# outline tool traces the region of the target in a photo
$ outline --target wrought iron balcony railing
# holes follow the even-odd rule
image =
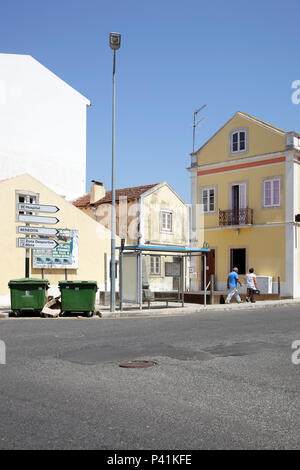
[[[242,209],[224,210],[226,211],[219,210],[219,226],[245,225],[249,225],[253,224],[253,209],[251,209],[247,207],[247,208]]]

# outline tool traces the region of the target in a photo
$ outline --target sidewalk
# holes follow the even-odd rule
[[[287,307],[295,305],[298,306],[300,312],[300,298],[296,299],[288,299],[264,301],[256,301],[256,303],[249,303],[245,302],[240,304],[233,302],[229,304],[220,304],[208,305],[185,303],[184,307],[175,302],[170,302],[167,309],[164,302],[154,302],[150,308],[145,306],[141,311],[138,305],[125,305],[122,313],[118,310],[114,312],[110,312],[110,306],[96,305],[95,311],[100,311],[98,318],[118,318],[152,316],[169,316],[200,313],[208,311],[213,311],[244,310],[259,308],[268,308]],[[10,308],[0,308],[0,319],[9,318]]]
[[[96,310],[100,310],[102,318],[138,317],[147,316],[155,316],[178,315],[201,313],[208,311],[215,311],[242,310],[246,310],[258,308],[265,308],[288,307],[294,305],[299,306],[300,311],[300,299],[288,299],[264,301],[256,301],[256,303],[249,303],[245,302],[240,304],[233,302],[229,304],[220,304],[208,305],[185,303],[184,307],[175,302],[170,302],[167,309],[164,302],[155,302],[150,309],[145,306],[141,311],[138,306],[125,306],[123,311],[110,312],[109,306],[98,305]]]

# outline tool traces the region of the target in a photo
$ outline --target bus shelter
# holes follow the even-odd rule
[[[180,280],[180,303],[184,307],[184,281],[185,275],[184,262],[184,258],[189,257],[203,257],[204,272],[206,272],[206,256],[210,249],[159,245],[147,245],[123,245],[117,248],[119,251],[119,303],[120,311],[123,311],[123,302],[139,304],[139,308],[142,309],[143,299],[143,255],[166,256],[173,256],[180,258],[180,268],[177,273]],[[206,304],[207,287],[204,282],[204,304]]]

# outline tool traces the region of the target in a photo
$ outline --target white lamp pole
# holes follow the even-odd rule
[[[110,293],[110,311],[113,312],[115,311],[115,249],[116,227],[116,213],[115,190],[115,74],[116,54],[116,50],[120,49],[121,41],[121,35],[118,33],[110,33],[110,46],[113,51],[113,96],[112,119],[112,195],[111,218],[111,258],[110,281],[111,286]]]

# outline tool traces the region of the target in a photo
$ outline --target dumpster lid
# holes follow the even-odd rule
[[[18,284],[22,284],[26,283],[31,284],[41,284],[45,285],[50,283],[49,282],[47,279],[33,278],[20,278],[22,279],[18,279],[10,280],[8,285]]]
[[[65,280],[63,281],[59,281],[59,286],[69,286],[67,285],[74,286],[76,285],[81,286],[90,285],[97,286],[97,281],[93,280],[89,280],[85,281],[78,280],[72,281]]]

